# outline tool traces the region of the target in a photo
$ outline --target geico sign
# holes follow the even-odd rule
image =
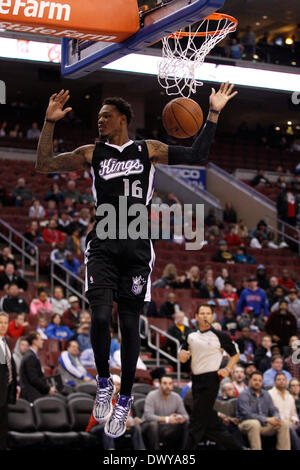
[[[0,0],[0,14],[4,14],[16,16],[22,14],[26,17],[31,18],[52,19],[65,21],[69,21],[71,12],[71,7],[69,4],[65,4],[50,2],[43,1],[39,2],[36,0],[28,0],[25,2],[18,0],[13,1],[11,0]]]
[[[199,179],[200,175],[200,174],[199,170],[189,169],[181,169],[183,170],[178,170],[178,171],[177,175],[183,178],[198,179]]]

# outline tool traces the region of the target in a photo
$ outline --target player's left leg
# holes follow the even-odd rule
[[[119,437],[126,432],[126,422],[130,412],[133,401],[133,396],[131,396],[131,392],[134,381],[135,373],[140,350],[139,317],[145,302],[141,299],[136,299],[120,298],[118,304],[118,310],[121,334],[122,339],[121,346],[121,357],[122,371],[120,392],[117,398],[116,404],[112,413],[105,426],[105,430],[106,434],[112,437]]]

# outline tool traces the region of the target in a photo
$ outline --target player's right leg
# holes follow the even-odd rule
[[[109,370],[110,345],[111,341],[110,331],[113,302],[113,293],[116,287],[116,283],[118,272],[113,262],[114,253],[110,241],[101,241],[89,233],[87,243],[87,248],[85,254],[86,276],[86,295],[89,301],[91,312],[91,342],[94,354],[97,371],[97,390],[93,408],[93,415],[98,422],[107,419],[112,411],[112,400],[114,395],[115,389]]]

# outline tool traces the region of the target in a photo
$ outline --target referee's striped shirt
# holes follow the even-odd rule
[[[225,333],[212,327],[209,329],[202,332],[198,330],[189,334],[186,340],[182,345],[182,349],[191,351],[191,369],[193,374],[196,375],[212,372],[219,370],[222,360],[224,349],[228,354],[230,356],[234,356],[240,352],[236,343],[232,341],[230,337]]]

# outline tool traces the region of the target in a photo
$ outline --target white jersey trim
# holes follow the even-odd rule
[[[120,153],[127,147],[134,143],[134,141],[132,140],[130,140],[121,146],[116,145],[114,144],[110,144],[107,142],[105,142],[105,145],[115,148],[120,151]]]

